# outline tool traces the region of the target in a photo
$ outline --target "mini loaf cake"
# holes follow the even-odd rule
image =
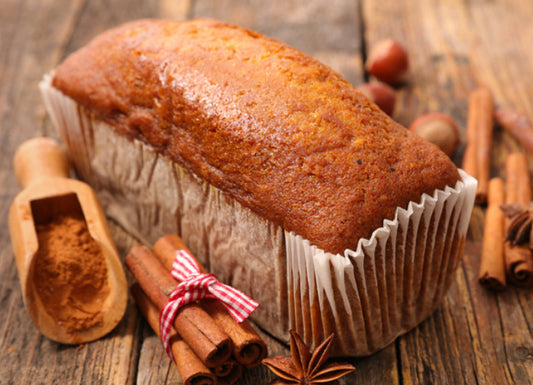
[[[138,139],[224,192],[259,215],[297,233],[328,252],[341,253],[347,248],[355,248],[359,238],[368,238],[384,219],[393,217],[396,206],[405,207],[409,201],[418,201],[422,193],[432,193],[435,189],[454,185],[458,179],[457,170],[448,157],[415,136],[383,114],[360,93],[333,71],[311,58],[285,45],[252,32],[211,20],[199,20],[188,23],[171,23],[163,21],[146,21],[127,25],[104,34],[70,57],[57,69],[51,85],[95,114],[96,118],[112,124],[120,134]]]
[[[226,282],[242,289],[261,303],[255,320],[276,336],[287,339],[288,327],[296,327],[309,343],[315,343],[333,330],[343,339],[334,352],[338,355],[359,355],[373,353],[429,315],[443,295],[460,256],[471,207],[468,176],[461,174],[446,155],[393,121],[338,74],[312,58],[284,44],[251,31],[214,20],[180,22],[142,20],[111,29],[68,57],[41,86],[47,107],[81,177],[94,185],[109,213],[148,244],[168,232],[178,232],[202,262]],[[410,287],[413,276],[402,277],[420,263],[432,283],[421,277]],[[421,285],[427,285],[431,298],[420,298]],[[371,306],[381,309],[376,322]],[[403,208],[407,219],[398,218]],[[386,240],[377,239],[385,230]],[[405,311],[404,305],[417,307]],[[391,287],[390,278],[398,288]]]

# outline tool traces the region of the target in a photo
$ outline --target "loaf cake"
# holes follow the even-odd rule
[[[288,327],[297,329],[307,342],[314,345],[333,330],[338,336],[334,355],[367,355],[383,347],[432,313],[447,289],[459,259],[472,206],[475,181],[455,166],[446,155],[392,120],[343,78],[323,64],[285,44],[248,30],[208,18],[183,22],[144,20],[128,23],[104,33],[66,59],[40,84],[45,104],[81,178],[89,182],[98,193],[107,212],[148,245],[166,233],[178,233],[203,264],[225,282],[242,290],[262,304],[254,314],[255,321],[278,338],[288,339]]]

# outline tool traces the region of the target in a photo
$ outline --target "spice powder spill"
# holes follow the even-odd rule
[[[39,249],[35,257],[34,276],[34,281],[37,292],[48,314],[70,334],[80,332],[102,324],[103,320],[102,308],[104,302],[110,291],[108,280],[107,266],[100,247],[90,235],[85,222],[82,218],[70,216],[59,216],[49,223],[37,226]]]

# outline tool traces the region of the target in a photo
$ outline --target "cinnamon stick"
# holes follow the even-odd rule
[[[217,384],[222,385],[230,385],[235,383],[241,377],[243,369],[242,368],[244,367],[235,360],[231,359],[218,367],[213,369],[214,374],[217,376]]]
[[[524,153],[512,153],[507,156],[505,169],[506,173],[505,193],[507,204],[521,204],[527,207],[531,199],[531,192],[529,172],[527,164],[527,159]],[[529,286],[533,285],[533,256],[530,249],[526,246],[522,245],[512,246],[508,240],[504,245],[505,261],[508,280],[517,286]],[[506,227],[509,221],[507,219]]]
[[[494,116],[497,123],[506,131],[516,138],[523,147],[529,152],[533,154],[533,124],[527,117],[511,107],[501,106],[494,110]]]
[[[478,112],[477,109],[473,108],[474,103],[473,96],[474,95],[470,95],[469,100],[469,105],[467,121],[466,134],[466,144],[463,156],[462,166],[463,170],[474,178],[478,179],[477,150],[477,125],[473,123],[477,120],[476,116]]]
[[[482,285],[491,289],[500,291],[504,289],[506,285],[506,276],[504,256],[504,236],[505,216],[503,211],[501,210],[500,205],[505,203],[505,188],[503,179],[499,178],[494,178],[489,181],[488,198],[488,206],[486,212],[479,276],[479,281]]]
[[[176,365],[184,384],[185,385],[213,385],[217,382],[215,374],[209,370],[183,340],[173,327],[171,334],[171,347]],[[134,284],[131,288],[132,294],[139,308],[155,333],[160,337],[159,320],[159,312],[157,308],[149,299],[138,284]]]
[[[216,322],[230,337],[233,342],[234,349],[233,354],[237,362],[249,368],[260,365],[262,359],[266,357],[267,353],[267,348],[265,343],[257,334],[250,324],[246,320],[239,324],[234,320],[221,303],[215,300],[202,300],[200,303],[201,307],[207,311]],[[169,272],[172,268],[172,264],[176,256],[177,251],[183,249],[193,255],[184,243],[179,236],[173,234],[164,236],[157,241],[154,246],[153,251],[156,256]],[[199,264],[202,272],[206,270]]]
[[[488,184],[490,177],[490,164],[493,136],[493,111],[494,109],[492,95],[489,89],[484,87],[480,87],[471,92],[469,98],[469,105],[467,123],[467,146],[465,150],[463,161],[463,169],[468,173],[478,180],[476,196],[476,203],[481,204],[487,202]]]
[[[214,320],[197,304],[192,303],[180,308],[174,321],[173,326],[181,337],[191,348],[206,366],[211,368],[220,365],[228,359],[232,351],[232,343],[230,338],[219,328]],[[137,245],[132,248],[125,261],[128,267],[147,296],[160,311],[167,304],[169,294],[175,289],[177,283],[163,266],[145,246]]]

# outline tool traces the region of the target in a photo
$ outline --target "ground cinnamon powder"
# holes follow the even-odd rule
[[[39,296],[48,314],[64,327],[68,333],[75,333],[100,325],[103,320],[102,309],[104,301],[109,293],[108,273],[105,259],[99,246],[90,236],[84,219],[74,216],[64,216],[55,217],[52,222],[36,226],[39,245],[39,249],[35,257],[34,276],[34,282]]]

